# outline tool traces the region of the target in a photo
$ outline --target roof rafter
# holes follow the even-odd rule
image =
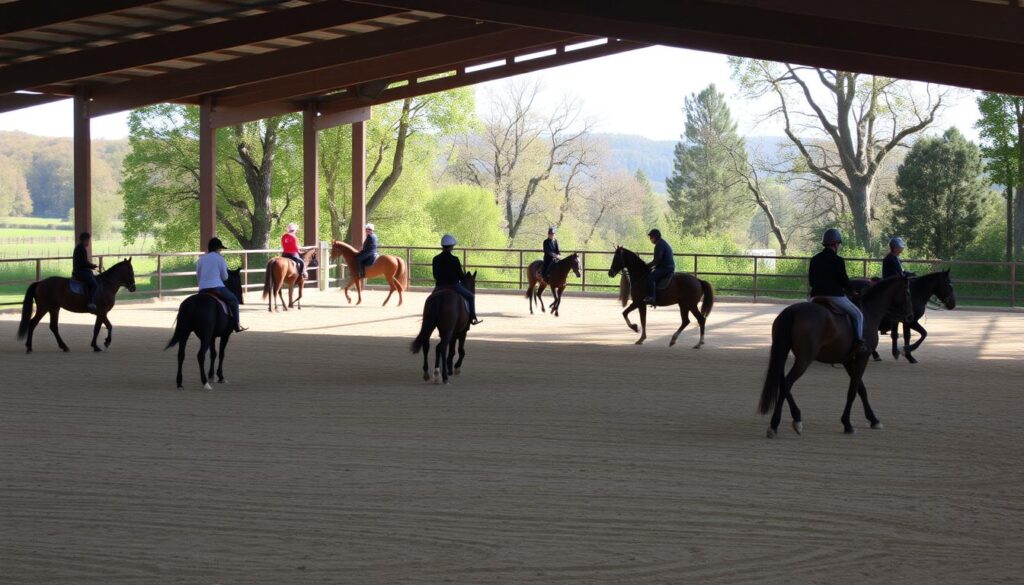
[[[0,35],[55,25],[60,23],[155,3],[161,0],[100,0],[84,1],[52,0],[29,0],[24,1],[0,4]]]

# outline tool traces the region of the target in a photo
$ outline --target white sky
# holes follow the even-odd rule
[[[545,99],[556,100],[567,94],[581,99],[586,115],[598,120],[597,131],[641,135],[652,139],[677,140],[683,131],[684,117],[681,111],[684,98],[714,82],[726,95],[742,135],[782,135],[781,125],[774,122],[757,122],[766,108],[740,100],[724,55],[664,47],[652,47],[529,74],[542,80]],[[72,136],[71,102],[66,100],[32,108],[0,114],[0,130],[19,130],[38,135]],[[973,127],[978,115],[973,92],[961,91],[956,102],[932,128],[937,133],[955,124],[969,139],[977,140],[977,132]],[[91,128],[93,138],[122,138],[127,136],[127,112],[94,119]],[[504,82],[496,81],[477,86],[478,102],[483,108],[485,87]]]

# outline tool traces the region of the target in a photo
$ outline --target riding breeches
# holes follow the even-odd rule
[[[213,290],[221,299],[229,304],[232,310],[232,316],[234,328],[237,330],[240,326],[240,302],[236,295],[226,287],[217,287],[219,288],[204,289],[198,292],[203,292],[203,290]]]
[[[282,254],[283,257],[288,258],[296,262],[298,271],[300,275],[304,274],[305,268],[304,262],[299,254],[295,253],[287,254]]]
[[[863,314],[859,308],[846,296],[829,296],[827,297],[835,305],[843,310],[853,318],[856,334],[858,340],[863,340],[864,319]]]
[[[460,283],[456,283],[452,288],[464,299],[465,299],[468,305],[470,314],[470,319],[472,320],[476,318],[475,302],[475,297],[474,293],[468,290],[465,286]]]
[[[97,279],[92,271],[77,271],[73,273],[74,279],[82,283],[85,288],[86,297],[88,303],[95,303],[95,296],[98,289]]]

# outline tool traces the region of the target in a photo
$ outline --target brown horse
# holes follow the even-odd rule
[[[782,412],[782,402],[788,402],[793,420],[793,428],[798,434],[802,433],[801,413],[792,397],[791,388],[813,361],[834,364],[843,364],[850,378],[845,408],[841,418],[845,433],[850,434],[856,432],[850,422],[850,411],[855,397],[859,395],[864,406],[865,414],[873,429],[881,429],[882,425],[870,406],[862,379],[869,357],[869,353],[855,353],[853,325],[845,313],[839,315],[825,303],[813,301],[792,304],[777,316],[772,327],[772,341],[769,366],[759,405],[759,413],[765,414],[774,409],[767,437],[774,438],[777,434]],[[864,342],[872,350],[877,346],[879,321],[886,316],[899,320],[912,317],[912,309],[907,278],[901,277],[890,277],[867,289],[861,298],[864,321]],[[786,374],[785,365],[790,351],[795,355],[794,365]]]
[[[676,343],[678,337],[689,324],[688,312],[693,314],[700,328],[700,338],[694,348],[700,348],[704,343],[706,320],[713,307],[714,299],[714,288],[710,283],[685,273],[675,273],[667,287],[656,292],[657,306],[678,305],[681,313],[682,323],[670,340],[670,347]],[[631,298],[632,302],[622,313],[627,325],[635,332],[641,332],[641,336],[635,343],[640,346],[646,338],[646,318],[647,304],[643,301],[647,295],[647,274],[651,271],[636,253],[622,247],[617,247],[609,273],[609,277],[613,277],[622,271],[623,276],[620,282],[620,301],[624,307],[627,303],[627,298]],[[634,310],[639,310],[641,324],[639,328],[629,320],[628,314]],[[703,301],[698,311],[698,303],[703,297]]]
[[[277,257],[270,260],[266,267],[262,298],[268,299],[268,312],[277,311],[277,304],[278,298],[283,309],[287,311],[288,307],[301,308],[300,302],[303,296],[303,291],[305,280],[302,274],[298,270],[297,263],[292,259],[285,257]],[[317,247],[312,247],[300,253],[305,266],[309,268],[318,257]],[[288,285],[289,301],[286,306],[283,298],[282,287]],[[293,287],[298,287],[298,297],[293,300]],[[273,308],[270,306],[273,300]]]
[[[428,361],[430,338],[434,330],[438,331],[440,340],[435,350],[435,366],[433,376],[434,384],[448,384],[450,375],[460,373],[465,354],[465,340],[471,324],[468,309],[462,297],[453,288],[441,288],[434,291],[425,301],[421,328],[420,332],[411,345],[411,353],[423,352],[423,381],[430,381],[431,377],[428,372]],[[462,283],[470,292],[475,292],[475,284],[476,272],[467,273]],[[452,366],[457,344],[460,359]]]
[[[562,259],[553,264],[546,279],[542,276],[543,260],[533,261],[528,268],[528,287],[526,296],[529,300],[530,313],[533,314],[534,299],[537,300],[543,313],[545,309],[541,296],[546,287],[550,286],[554,299],[550,306],[552,316],[557,316],[570,269],[579,279],[582,269],[579,254],[575,253]],[[534,287],[538,287],[535,294]]]
[[[401,306],[403,299],[402,293],[409,287],[409,273],[405,262],[402,258],[392,255],[379,255],[373,265],[365,268],[365,279],[383,277],[389,286],[389,293],[382,305],[386,305],[396,290],[399,295],[398,305]],[[358,267],[355,259],[359,252],[356,248],[344,242],[336,240],[332,243],[331,260],[335,260],[339,256],[344,257],[349,271],[349,279],[343,289],[347,302],[352,303],[348,291],[355,284],[358,299],[356,304],[361,304],[361,296],[363,285],[363,280],[358,278]]]
[[[39,322],[46,314],[50,313],[50,329],[53,333],[61,350],[66,352],[70,350],[59,334],[58,323],[59,313],[62,308],[78,313],[89,312],[86,307],[87,303],[85,294],[73,294],[70,290],[70,279],[61,277],[50,277],[31,284],[27,290],[23,303],[22,317],[17,334],[18,339],[26,338],[27,353],[32,353],[32,343],[34,331]],[[105,325],[108,331],[103,347],[109,347],[112,340],[112,326],[106,314],[114,307],[116,294],[121,286],[127,287],[130,292],[135,292],[136,288],[134,273],[130,257],[116,264],[97,277],[98,289],[95,296],[96,318],[91,346],[97,352],[103,350],[96,344],[101,325]],[[36,315],[31,317],[33,301],[36,305]]]

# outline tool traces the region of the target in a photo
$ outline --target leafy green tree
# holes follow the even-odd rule
[[[22,216],[29,215],[32,211],[32,202],[24,175],[16,162],[7,156],[0,155],[0,216]]]
[[[1006,223],[1005,256],[1007,260],[1024,258],[1024,198],[1021,193],[1024,188],[1024,97],[985,92],[976,100],[981,116],[976,125],[981,136],[981,151],[986,163],[986,167],[993,182],[1003,186],[1006,203]]]
[[[674,171],[667,181],[670,208],[684,233],[707,235],[720,231],[731,223],[739,206],[739,181],[732,163],[732,150],[743,150],[742,140],[737,134],[737,125],[732,119],[724,95],[712,84],[703,90],[686,98],[684,108],[686,123],[683,140],[675,145]]]
[[[898,170],[896,182],[897,192],[889,196],[893,207],[891,222],[892,232],[904,236],[920,254],[945,259],[953,258],[963,251],[976,237],[983,217],[989,185],[983,174],[983,164],[979,147],[964,138],[956,128],[950,128],[939,138],[923,138],[918,140]]]
[[[483,247],[490,248],[504,246],[506,239],[501,228],[501,214],[499,208],[493,204],[493,193],[482,187],[467,185],[453,185],[437,191],[426,206],[431,219],[434,232],[438,234],[450,233],[456,236],[461,245],[468,247]]]
[[[34,214],[41,217],[64,218],[73,205],[73,167],[71,142],[52,142],[34,151],[31,161],[25,175],[27,185],[33,201]]]

